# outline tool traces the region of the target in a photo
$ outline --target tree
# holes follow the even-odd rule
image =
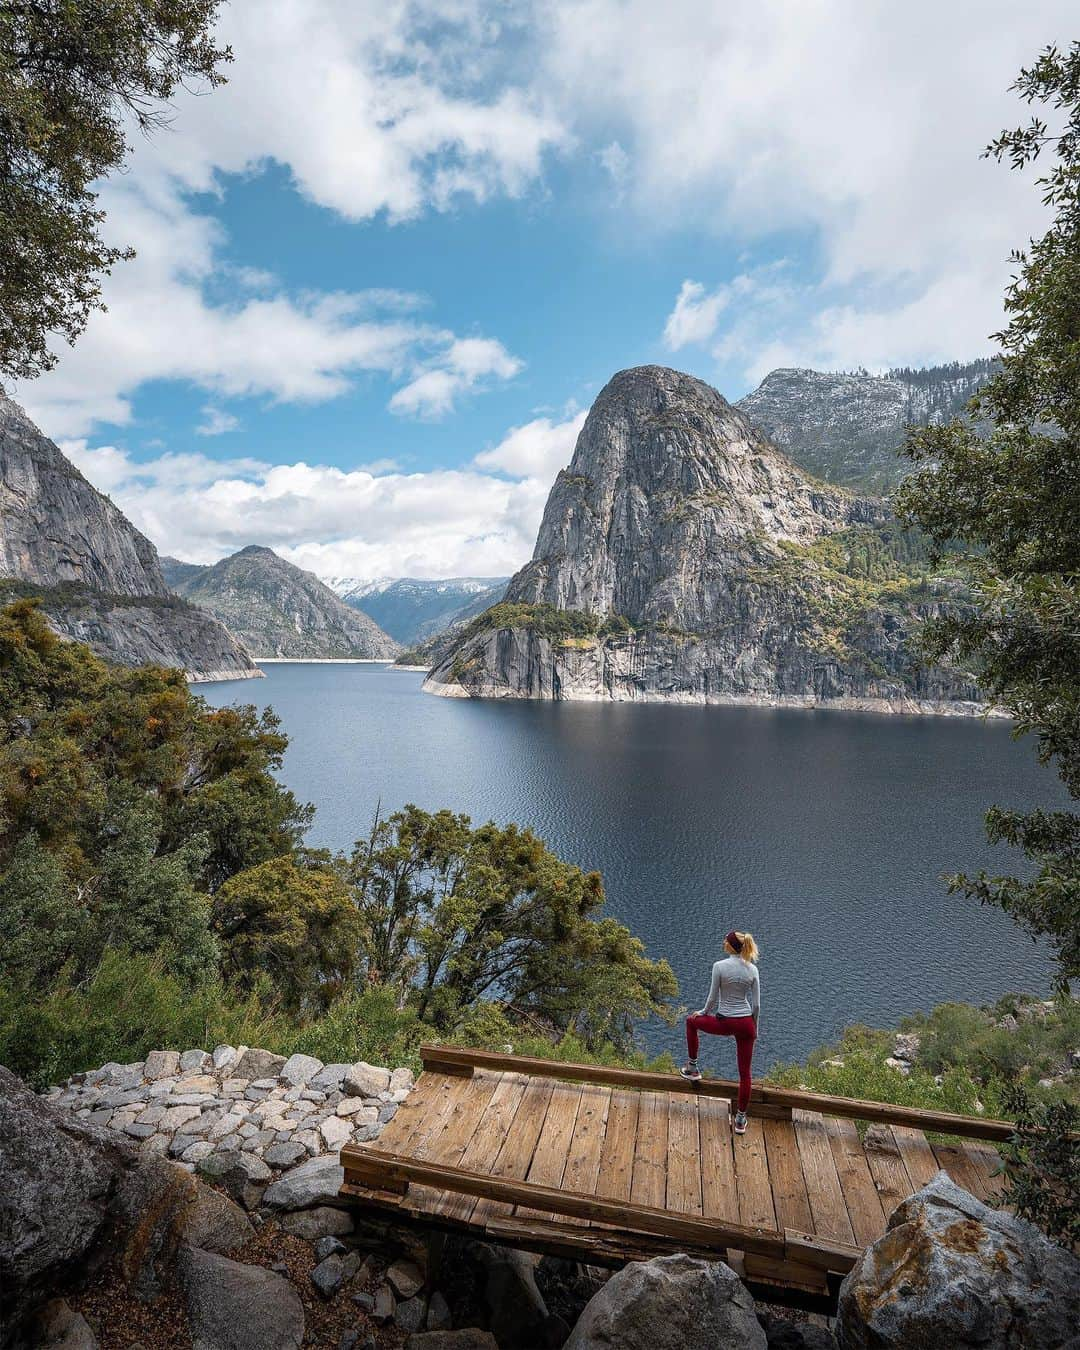
[[[1034,733],[1040,761],[1054,764],[1071,798],[1080,797],[1080,228],[1080,42],[1065,52],[1050,46],[1013,86],[1025,101],[1049,106],[1065,124],[1053,135],[1039,118],[996,139],[985,153],[1022,170],[1047,151],[1054,160],[1038,182],[1053,218],[1045,234],[1014,256],[1016,271],[1004,297],[1008,326],[995,337],[1002,349],[1000,369],[971,403],[972,417],[912,432],[905,448],[918,467],[899,490],[898,509],[903,520],[918,525],[968,573],[974,599],[969,611],[930,624],[924,639],[929,659],[948,657],[973,665],[989,700],[1014,715],[1017,735]],[[1055,952],[1059,987],[1080,975],[1080,816],[1070,810],[1019,811],[993,806],[985,817],[989,838],[1021,848],[1033,865],[1031,876],[959,875],[949,878],[949,889],[1003,908],[1034,937],[1048,938]],[[972,424],[976,417],[989,422],[989,434],[981,440]]]
[[[665,1013],[678,988],[667,961],[650,962],[639,941],[613,919],[596,917],[605,900],[600,877],[560,860],[531,831],[489,823],[473,829],[468,817],[443,810],[431,815],[412,805],[375,824],[368,839],[358,843],[345,869],[363,924],[368,980],[395,985],[401,1000],[415,1006],[420,1017],[445,1030],[466,1010],[484,999],[496,999],[560,1032],[575,1029],[593,1046],[605,1040],[628,1045],[634,1018]]]
[[[214,895],[212,925],[219,940],[223,976],[241,988],[251,989],[265,978],[290,1013],[325,1007],[348,985],[357,964],[361,945],[361,921],[347,888],[334,870],[299,866],[291,856],[269,860],[232,876]]]
[[[50,369],[57,357],[48,350],[48,337],[55,332],[73,344],[100,303],[101,281],[116,262],[133,256],[132,250],[106,244],[99,229],[104,218],[91,184],[122,167],[127,155],[125,121],[147,134],[166,120],[166,105],[177,87],[192,81],[212,88],[224,81],[220,66],[232,59],[229,49],[216,47],[212,33],[221,0],[4,0],[0,5],[0,373],[19,379]]]

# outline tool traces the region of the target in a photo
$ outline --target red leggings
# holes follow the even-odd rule
[[[697,1059],[699,1047],[699,1032],[717,1035],[730,1035],[735,1038],[739,1081],[737,1110],[745,1112],[749,1105],[751,1093],[751,1063],[757,1032],[756,1022],[752,1016],[736,1017],[720,1017],[709,1015],[690,1015],[686,1021],[686,1033],[688,1052],[691,1059]]]

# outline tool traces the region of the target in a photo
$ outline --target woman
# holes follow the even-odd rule
[[[751,1093],[751,1063],[757,1032],[760,1004],[760,988],[758,972],[755,966],[759,953],[752,934],[732,930],[726,936],[723,947],[728,956],[714,963],[708,1000],[702,1010],[689,1016],[686,1022],[688,1060],[679,1072],[686,1078],[694,1082],[703,1078],[698,1064],[699,1032],[720,1035],[730,1035],[735,1038],[739,1076],[739,1086],[734,1128],[736,1134],[745,1134],[747,1126],[747,1114]]]

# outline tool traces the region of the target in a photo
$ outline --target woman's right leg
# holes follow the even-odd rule
[[[723,1034],[719,1019],[715,1016],[694,1014],[686,1018],[686,1034],[688,1055],[691,1060],[696,1061],[698,1057],[699,1047],[699,1032],[704,1032],[708,1034]]]

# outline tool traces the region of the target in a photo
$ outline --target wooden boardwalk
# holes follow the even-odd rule
[[[616,1265],[674,1251],[689,1251],[730,1261],[756,1293],[825,1308],[863,1247],[880,1236],[894,1207],[944,1168],[963,1189],[989,1201],[1000,1186],[994,1141],[1009,1137],[1011,1124],[758,1086],[754,1091],[747,1134],[734,1136],[731,1119],[737,1083],[710,1078],[693,1085],[677,1076],[570,1065],[440,1047],[423,1048],[424,1071],[409,1097],[374,1145],[343,1147],[344,1196],[403,1221],[598,1264]],[[927,1132],[963,1137],[947,1145],[928,1139]],[[856,1121],[871,1122],[862,1136]]]

